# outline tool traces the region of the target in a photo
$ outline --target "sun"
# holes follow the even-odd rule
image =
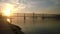
[[[11,16],[12,11],[13,9],[13,5],[12,4],[4,3],[4,5],[2,9],[2,12],[3,16]]]
[[[4,13],[5,16],[10,16],[11,12],[10,14],[11,11],[9,7],[7,10],[6,8],[6,11]]]

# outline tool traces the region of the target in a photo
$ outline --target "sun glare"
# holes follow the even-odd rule
[[[5,16],[11,16],[12,8],[13,10],[13,5],[11,4],[6,4],[8,3],[4,4],[2,11],[2,14]]]
[[[7,11],[5,12],[3,13],[7,16],[10,16],[10,9],[9,8],[5,10]]]
[[[10,19],[7,19],[8,22],[10,22]]]

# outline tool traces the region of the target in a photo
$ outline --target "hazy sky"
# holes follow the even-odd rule
[[[18,8],[17,12],[31,12],[44,13],[60,13],[60,0],[0,0],[0,2],[5,2],[10,3],[15,5],[15,8],[19,7]]]

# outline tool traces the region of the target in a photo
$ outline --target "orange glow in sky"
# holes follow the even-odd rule
[[[2,7],[2,14],[5,16],[11,16],[13,8],[13,5],[12,4],[4,3]]]

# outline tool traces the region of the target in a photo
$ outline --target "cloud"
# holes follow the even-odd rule
[[[60,7],[60,0],[0,0],[2,2],[3,1],[9,3],[14,4],[16,5],[14,6],[19,9],[18,12],[19,10],[24,12],[24,11],[27,12],[34,12],[32,11],[36,12],[40,12],[48,11],[49,12],[51,11],[55,12],[53,11],[57,12],[58,11],[59,13]],[[18,8],[18,7],[19,7],[20,8]],[[24,9],[22,9],[22,8],[23,8]],[[44,10],[45,11],[43,11],[43,10]],[[20,9],[21,9],[21,10],[20,10]]]
[[[57,12],[58,11],[59,13],[60,7],[60,0],[25,0],[24,4],[26,4],[27,5],[26,10],[26,11],[30,11],[28,10],[38,12],[38,10],[40,10],[43,12],[43,10],[48,10],[46,11],[50,12],[49,11],[55,12],[53,11]],[[42,10],[40,9],[44,9]]]

